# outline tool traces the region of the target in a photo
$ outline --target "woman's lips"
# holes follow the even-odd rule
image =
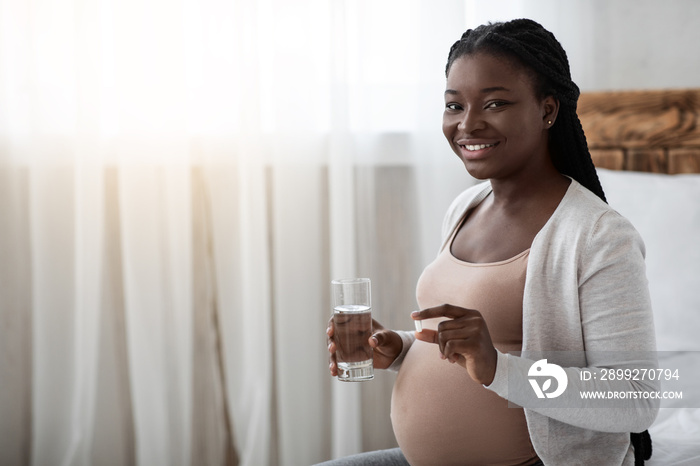
[[[494,147],[498,145],[497,141],[496,143],[478,143],[458,144],[461,153],[463,158],[471,160],[479,159],[483,157]]]

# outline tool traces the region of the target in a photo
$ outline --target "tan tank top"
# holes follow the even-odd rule
[[[411,465],[527,465],[536,461],[537,457],[530,440],[523,409],[509,408],[507,401],[472,380],[464,368],[440,359],[437,345],[425,343],[417,340],[411,347],[402,364],[393,391],[391,413],[393,428],[400,447]],[[432,307],[447,303],[480,311],[486,320],[494,346],[502,352],[520,351],[522,347],[522,308],[524,287],[529,249],[510,259],[493,263],[473,264],[458,260],[450,253],[454,235],[435,261],[425,269],[417,284],[417,300],[421,309]],[[424,327],[436,329],[439,319],[422,322]]]

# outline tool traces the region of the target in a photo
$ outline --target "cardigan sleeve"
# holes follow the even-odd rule
[[[401,352],[397,357],[387,369],[388,371],[398,372],[405,357],[416,338],[414,332],[410,331],[396,331],[401,338],[403,344]]]
[[[601,374],[601,369],[657,368],[653,319],[644,262],[645,247],[641,238],[628,220],[609,209],[595,222],[586,241],[581,242],[577,273],[580,331],[586,355],[578,354],[579,362],[568,365],[559,362],[567,376],[568,385],[563,395],[556,400],[539,400],[535,395],[529,372],[534,363],[546,353],[531,352],[521,357],[499,353],[495,379],[488,388],[514,403],[557,421],[584,429],[607,432],[641,432],[650,426],[658,413],[659,399],[641,394],[659,391],[659,381],[648,378],[633,380],[596,377],[585,381],[584,372]],[[581,392],[624,393],[627,398],[613,403],[603,400],[588,402],[581,399]],[[550,335],[548,340],[566,338],[559,335]],[[565,343],[559,345],[558,349],[565,347]],[[584,409],[571,409],[575,406]]]

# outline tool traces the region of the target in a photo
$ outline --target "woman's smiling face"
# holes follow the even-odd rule
[[[521,174],[533,173],[542,168],[543,164],[551,163],[548,148],[548,129],[556,117],[558,102],[551,96],[542,98],[536,95],[533,75],[514,59],[478,52],[457,58],[450,67],[445,94],[445,108],[443,118],[443,132],[453,150],[462,160],[470,174],[478,179],[504,179]]]

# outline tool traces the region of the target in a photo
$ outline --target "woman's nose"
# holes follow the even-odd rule
[[[486,124],[482,117],[481,113],[475,109],[465,109],[461,118],[458,124],[458,129],[468,134],[472,133],[485,128]]]

